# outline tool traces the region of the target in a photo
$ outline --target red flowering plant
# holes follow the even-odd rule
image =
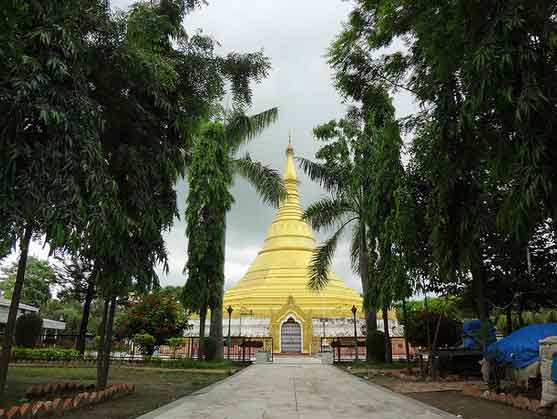
[[[138,301],[130,304],[118,321],[117,328],[117,337],[121,339],[126,338],[132,339],[136,335],[142,335],[147,334],[154,337],[154,343],[143,349],[147,355],[152,355],[156,347],[165,344],[169,338],[181,337],[187,326],[187,320],[185,311],[174,295],[156,291],[140,297]]]

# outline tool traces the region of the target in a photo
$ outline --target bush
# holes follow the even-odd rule
[[[366,348],[370,356],[369,355],[370,360],[377,363],[381,363],[385,362],[386,355],[385,340],[385,334],[379,330],[375,330],[368,334],[366,338]]]
[[[135,344],[139,345],[143,354],[149,356],[153,355],[156,340],[155,337],[147,333],[140,333],[133,336],[133,340]]]
[[[423,311],[409,312],[407,321],[404,325],[407,329],[408,340],[412,345],[420,347],[426,347],[428,343],[433,343],[434,336],[438,321],[440,319],[437,343],[437,347],[450,346],[454,346],[461,340],[462,334],[462,322],[457,319],[449,317],[445,314],[422,310]],[[429,339],[427,334],[429,329]]]
[[[149,365],[151,365],[163,368],[182,369],[224,369],[233,367],[233,363],[227,360],[220,362],[211,362],[201,361],[193,359],[176,359],[168,360],[157,358],[151,358]]]
[[[14,347],[12,351],[12,360],[37,360],[60,361],[69,361],[75,359],[80,358],[80,352],[74,349],[35,348]]]
[[[205,337],[202,342],[202,346],[204,355],[205,356],[205,360],[210,361],[214,361],[216,358],[217,346],[217,342],[215,338],[213,337]]]
[[[28,348],[32,348],[35,347],[41,335],[43,322],[42,317],[37,313],[25,313],[18,317],[16,321],[15,338],[16,345]]]

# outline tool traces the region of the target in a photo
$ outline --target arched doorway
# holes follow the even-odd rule
[[[289,317],[288,320],[281,325],[281,352],[294,353],[298,353],[302,351],[302,340],[301,327],[299,323],[295,321],[293,317]]]

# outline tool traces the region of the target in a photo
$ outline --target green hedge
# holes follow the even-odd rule
[[[37,348],[31,348],[15,347],[12,351],[12,360],[37,360],[60,361],[67,361],[80,358],[80,354],[78,350],[72,349]]]
[[[233,365],[231,361],[212,362],[204,361],[200,361],[192,359],[184,359],[166,360],[158,358],[153,357],[149,362],[149,366],[155,366],[164,368],[185,369],[224,369],[232,367]]]

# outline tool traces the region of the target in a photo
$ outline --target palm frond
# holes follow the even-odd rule
[[[297,157],[296,159],[302,169],[311,180],[317,182],[326,190],[332,192],[340,190],[342,187],[343,182],[338,175],[324,165],[305,158]]]
[[[255,115],[248,116],[242,111],[234,112],[229,118],[227,124],[227,139],[232,150],[235,151],[244,144],[248,143],[252,139],[257,136],[265,129],[277,120],[278,116],[278,108],[274,107]]]
[[[354,214],[348,202],[345,201],[339,198],[331,198],[327,197],[314,202],[307,208],[302,216],[304,220],[308,221],[314,230],[319,231],[323,229],[327,230],[332,228],[337,224],[343,222],[349,216]]]
[[[317,291],[322,290],[328,284],[329,278],[328,274],[329,274],[333,256],[346,223],[345,223],[326,241],[315,249],[308,268],[309,278],[307,286],[311,289]]]
[[[266,204],[270,204],[277,207],[282,200],[286,198],[287,194],[281,175],[275,170],[256,161],[252,160],[250,155],[247,152],[243,158],[233,160],[233,166],[235,171],[249,182],[256,190],[262,199]]]

